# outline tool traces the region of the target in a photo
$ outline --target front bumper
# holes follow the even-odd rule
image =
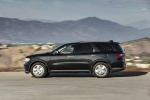
[[[30,73],[30,66],[29,62],[28,62],[24,64],[24,69],[25,73]]]

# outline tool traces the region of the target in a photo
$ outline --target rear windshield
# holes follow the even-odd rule
[[[117,44],[111,44],[113,48],[114,48],[116,52],[123,53],[125,53],[124,49],[123,49],[119,43]]]

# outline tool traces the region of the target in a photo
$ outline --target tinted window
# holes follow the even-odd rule
[[[121,48],[120,44],[112,44],[112,46],[117,52],[124,53],[124,51],[122,47]]]
[[[96,43],[95,45],[98,49],[100,52],[114,52],[114,50],[110,45],[106,44],[98,44]]]
[[[83,53],[92,53],[93,51],[93,49],[91,45],[89,44],[78,44],[75,49],[75,53],[80,53],[78,54]]]

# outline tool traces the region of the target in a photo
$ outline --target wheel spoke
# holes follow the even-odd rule
[[[103,65],[101,65],[101,69],[103,69],[104,71],[105,67],[104,65]]]
[[[102,76],[106,74],[107,72],[106,66],[104,65],[97,65],[95,68],[95,72],[98,76]]]
[[[43,66],[39,65],[35,65],[33,68],[33,73],[35,76],[39,76],[43,75],[44,71],[44,70]]]

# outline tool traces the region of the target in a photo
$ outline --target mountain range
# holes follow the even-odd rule
[[[22,20],[15,18],[8,18],[0,17],[0,42],[3,43],[29,43],[45,43],[49,42],[60,43],[70,42],[81,41],[106,41],[113,40],[119,42],[123,42],[127,41],[141,38],[146,37],[150,37],[150,28],[144,29],[139,29],[129,26],[125,26],[108,20],[104,20],[96,17],[89,17],[77,20],[73,20],[65,21],[60,22],[46,23],[39,21],[28,21]]]
[[[130,26],[140,29],[150,28],[150,20],[141,20],[139,21],[133,22],[129,24],[126,25]]]

